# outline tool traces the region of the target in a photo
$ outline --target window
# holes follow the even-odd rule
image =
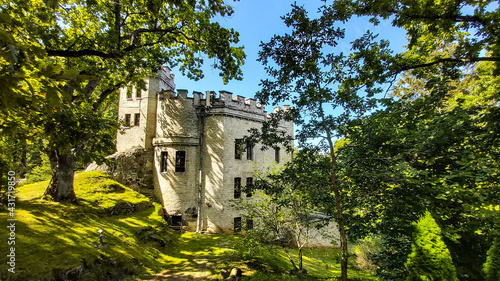
[[[241,221],[241,217],[235,217],[234,220],[234,233],[239,233],[241,230],[241,225],[242,227]]]
[[[276,163],[280,163],[280,148],[275,148],[275,159]]]
[[[141,92],[143,92],[139,89],[136,89],[136,98],[141,98]]]
[[[126,88],[126,96],[127,100],[131,100],[132,98],[132,86],[131,88],[130,86]]]
[[[252,192],[251,188],[253,184],[253,179],[252,177],[248,177],[247,179],[246,177],[246,197],[249,198],[247,197],[252,197]]]
[[[242,142],[242,139],[236,139],[235,142],[235,159],[241,159]]]
[[[138,113],[137,112],[134,116],[134,126],[136,126],[136,127],[140,125],[140,114]]]
[[[177,151],[176,154],[176,161],[175,172],[185,172],[186,151]]]
[[[254,223],[252,219],[247,219],[246,222],[246,229],[248,230],[253,229],[254,225]]]
[[[234,199],[237,199],[241,197],[241,178],[234,178]]]
[[[130,127],[131,123],[131,114],[125,114],[125,126]]]
[[[182,215],[173,215],[171,218],[172,222],[171,223],[171,228],[176,228],[178,229],[182,227]]]
[[[246,144],[247,160],[253,160],[253,146],[251,142],[249,141],[248,140]]]
[[[160,172],[167,172],[168,160],[168,152],[161,152],[161,157],[160,168]]]

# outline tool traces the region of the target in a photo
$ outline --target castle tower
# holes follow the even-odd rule
[[[116,147],[118,152],[126,151],[132,147],[141,147],[147,150],[152,149],[152,141],[155,135],[156,123],[157,94],[166,91],[172,91],[176,88],[173,79],[174,77],[169,68],[166,66],[159,70],[156,76],[149,79],[145,79],[146,89],[142,90],[132,86],[120,88],[119,103],[119,107],[118,111],[119,119],[125,122],[125,124],[117,135]]]

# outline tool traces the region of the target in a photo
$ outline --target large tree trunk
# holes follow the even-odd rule
[[[52,178],[49,186],[45,192],[45,197],[52,199],[59,202],[76,202],[76,197],[73,184],[74,178],[74,173],[76,161],[70,155],[66,154],[61,154],[57,151],[51,151],[48,153],[51,164],[52,170]]]

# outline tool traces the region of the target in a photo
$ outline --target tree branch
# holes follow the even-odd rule
[[[391,74],[395,75],[408,70],[412,70],[420,68],[423,68],[447,62],[459,63],[463,63],[466,64],[485,61],[500,62],[500,57],[478,57],[476,58],[443,58],[427,63],[412,65],[402,65],[396,70]]]
[[[118,41],[117,50],[120,50],[121,48],[121,39],[120,41],[121,35],[121,3],[119,3],[119,0],[115,0],[117,1],[114,3],[114,7],[115,25],[115,31],[118,33],[116,34]]]
[[[84,49],[82,50],[75,51],[67,50],[47,50],[47,55],[50,57],[65,57],[67,58],[74,57],[95,56],[100,57],[105,59],[108,58],[120,58],[123,56],[115,52],[110,52],[108,53],[96,50],[88,49]]]
[[[409,14],[405,14],[400,16],[400,18],[413,20],[450,20],[456,22],[473,22],[478,23],[484,26],[486,26],[487,25],[485,21],[480,17],[476,15],[432,15],[434,14],[427,15]],[[398,14],[395,10],[393,13]]]

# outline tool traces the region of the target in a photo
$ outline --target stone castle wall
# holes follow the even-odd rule
[[[140,125],[125,127],[117,136],[117,153],[111,156],[112,164],[105,169],[113,178],[127,185],[152,192],[164,206],[165,216],[170,218],[169,223],[175,217],[182,217],[182,225],[184,230],[195,231],[198,213],[200,213],[201,229],[210,233],[231,232],[234,227],[234,219],[244,215],[243,211],[235,209],[234,204],[242,200],[254,200],[247,196],[243,189],[249,178],[255,178],[255,172],[264,172],[269,169],[281,166],[293,158],[282,148],[279,153],[279,160],[275,161],[276,154],[273,149],[262,150],[260,144],[254,145],[252,159],[247,159],[246,151],[242,153],[241,159],[235,159],[235,140],[240,139],[247,135],[250,128],[260,128],[262,124],[269,116],[262,105],[254,99],[247,98],[224,91],[217,93],[209,91],[203,93],[193,92],[189,95],[188,90],[178,90],[177,93],[161,88],[161,77],[146,79],[146,88],[138,98],[133,88],[131,97],[127,98],[127,89],[120,89],[119,118],[125,120],[125,114],[130,114],[133,123],[135,114],[140,114]],[[185,171],[176,171],[176,156],[178,152],[185,152]],[[293,137],[293,122],[280,122],[279,130]],[[242,190],[240,198],[234,199],[235,178],[241,179]],[[202,192],[201,210],[198,210],[198,191],[201,174]],[[203,141],[202,150],[202,170],[200,175],[200,135]],[[289,109],[288,105],[282,108],[275,108],[275,112]],[[329,239],[323,241],[317,240],[319,245],[326,245]],[[166,161],[162,162],[162,155],[167,155]],[[203,118],[204,130],[201,135]]]
[[[107,164],[98,165],[94,163],[89,165],[85,170],[88,171],[100,170],[106,173],[113,179],[129,187],[147,194],[153,194],[154,186],[153,181],[154,183],[154,154],[152,149],[147,150],[139,146],[135,146],[121,152],[117,152],[105,158],[109,160]]]
[[[253,99],[246,99],[240,96],[232,97],[231,93],[222,91],[218,97],[214,92],[199,93],[195,91],[190,98],[186,90],[178,90],[178,93],[166,92],[159,96],[157,112],[158,119],[156,133],[156,138],[152,141],[155,148],[155,190],[157,195],[163,203],[168,214],[173,215],[183,215],[183,222],[188,230],[192,230],[196,221],[196,215],[198,208],[198,198],[200,151],[199,143],[201,128],[201,117],[197,112],[202,106],[206,111],[204,116],[203,151],[202,188],[203,193],[201,206],[202,222],[202,228],[210,232],[218,232],[234,228],[232,220],[242,214],[232,207],[234,200],[234,184],[235,178],[241,178],[242,185],[246,185],[246,179],[254,176],[256,170],[268,169],[274,162],[274,150],[261,151],[261,145],[256,145],[253,149],[253,156],[252,160],[247,160],[244,152],[241,159],[235,159],[235,140],[240,139],[247,135],[250,128],[260,128],[262,122],[266,120],[267,115],[262,106]],[[167,152],[169,157],[167,166],[174,167],[176,151],[186,151],[186,172],[175,172],[173,168],[161,173],[161,152]],[[284,124],[281,129],[293,135],[293,123]],[[283,148],[281,163],[290,160],[290,155],[286,155]],[[242,193],[242,200],[247,200],[246,195]]]

